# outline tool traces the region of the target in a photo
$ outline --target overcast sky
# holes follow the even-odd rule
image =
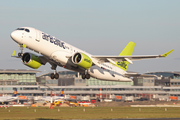
[[[180,13],[179,15],[180,7],[180,0],[93,0],[33,0],[29,1],[21,0],[1,0],[0,9],[0,41],[1,39],[0,48],[0,69],[31,69],[21,63],[21,60],[11,57],[13,50],[19,51],[18,45],[10,38],[10,33],[18,27],[27,26],[36,28],[83,50],[95,55],[118,55],[130,40],[136,43],[133,55],[151,55],[162,54],[172,49],[175,51],[166,58],[156,59],[150,60],[134,61],[133,65],[129,65],[128,71],[134,71],[142,73],[149,71],[149,72],[160,71],[180,71]],[[38,70],[45,72],[51,72],[50,65],[48,64],[45,66],[41,66]],[[65,70],[59,67],[57,70]],[[23,51],[29,51],[28,49]]]

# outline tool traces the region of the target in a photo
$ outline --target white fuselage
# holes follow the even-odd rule
[[[15,100],[19,99],[18,98],[18,97],[7,96],[3,96],[1,97],[0,98],[0,102],[9,102]]]
[[[65,98],[66,97],[58,96],[52,96],[54,97],[48,96],[44,96],[39,100],[48,101],[52,101],[50,100],[54,101],[59,99],[64,100]]]
[[[19,44],[25,44],[27,47],[28,48],[43,55],[56,62],[57,64],[58,65],[62,67],[79,72],[82,72],[82,69],[73,64],[69,58],[66,56],[72,56],[77,52],[81,52],[87,55],[92,59],[92,55],[73,46],[65,42],[50,35],[38,30],[34,28],[26,27],[22,27],[29,30],[29,32],[28,32],[21,30],[16,30],[11,33],[11,36],[14,41],[15,41]],[[111,81],[132,81],[131,79],[123,76],[123,75],[127,72],[115,66],[110,63],[102,63],[101,65],[101,69],[100,67],[95,65],[91,66],[92,67],[88,69],[88,73],[93,77],[99,79]]]

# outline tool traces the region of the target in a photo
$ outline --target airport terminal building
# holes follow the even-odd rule
[[[109,81],[105,81],[99,80],[92,78],[88,80],[83,80],[77,72],[69,71],[60,71],[58,72],[61,77],[57,80],[50,80],[50,73],[44,74],[40,76],[36,77],[36,73],[41,71],[29,70],[0,70],[0,95],[13,95],[13,88],[17,88],[18,95],[25,96],[41,96],[50,95],[52,89],[54,95],[59,95],[62,88],[64,88],[64,95],[81,96],[89,96],[93,98],[97,98],[101,94],[103,98],[114,98],[111,96],[133,96],[138,98],[141,97],[145,97],[152,100],[156,96],[180,96],[180,72],[158,72],[146,73],[151,74],[157,75],[157,77],[139,77],[133,78],[133,82],[123,82]]]
[[[18,69],[20,70],[16,69],[17,70],[11,69],[6,69],[8,70],[4,69],[5,70],[0,69],[0,85],[37,85],[36,78],[36,73],[40,72],[41,71],[29,70],[24,70],[24,69],[22,70]]]

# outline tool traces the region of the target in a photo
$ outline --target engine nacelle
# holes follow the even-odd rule
[[[24,53],[21,59],[22,59],[22,61],[25,65],[34,69],[38,69],[41,65],[41,61],[39,57],[40,56],[37,56],[31,53]]]
[[[83,68],[88,69],[92,66],[92,62],[91,57],[90,59],[88,55],[87,57],[87,55],[83,53],[78,52],[74,54],[72,58],[72,62],[77,65]]]

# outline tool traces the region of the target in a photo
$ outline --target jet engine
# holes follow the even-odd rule
[[[39,57],[40,56],[37,56],[31,53],[24,53],[21,59],[22,59],[22,61],[25,65],[34,69],[38,69],[41,65],[41,61]]]
[[[83,53],[78,52],[76,53],[72,56],[72,62],[77,65],[85,69],[89,69],[92,65],[92,61],[90,57]]]

